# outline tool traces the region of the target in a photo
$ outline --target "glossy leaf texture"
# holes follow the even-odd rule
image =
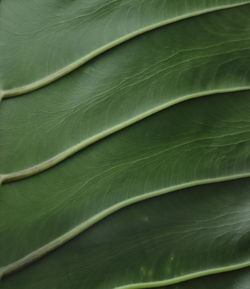
[[[1,161],[0,218],[0,288],[7,289],[60,289],[131,289],[136,288],[203,289],[249,289],[250,285],[250,39],[250,1],[202,0],[119,0],[8,1],[0,2],[0,79],[2,103],[0,109]]]

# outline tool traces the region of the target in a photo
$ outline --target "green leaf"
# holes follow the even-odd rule
[[[128,288],[149,288],[167,284],[171,284],[211,274],[230,271],[250,265],[249,229],[250,225],[249,198],[250,181],[248,179],[223,183],[206,185],[174,192],[130,206],[108,217],[58,250],[55,251],[44,258],[28,267],[15,276],[11,276],[3,281],[3,288]]]
[[[224,288],[233,289],[238,288],[243,289],[247,289],[249,288],[250,280],[250,271],[249,269],[245,269],[243,270],[239,270],[232,272],[225,273],[217,275],[218,274],[214,275],[208,277],[200,278],[189,281],[179,284],[171,286],[157,288],[160,289],[191,289],[189,288],[196,289],[201,289],[199,288],[208,289],[212,288],[215,289],[219,289]]]
[[[152,0],[38,1],[16,1],[1,2],[1,54],[0,59],[1,69],[2,101],[0,111],[1,150],[0,237],[0,287],[4,289],[67,289],[82,288],[98,289],[153,288],[161,286],[172,289],[249,289],[250,247],[250,39],[250,1]]]

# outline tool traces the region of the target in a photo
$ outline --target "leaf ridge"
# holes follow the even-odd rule
[[[139,202],[155,197],[168,193],[171,193],[175,191],[203,185],[241,179],[250,177],[250,172],[244,172],[246,173],[237,174],[226,176],[210,178],[203,179],[191,181],[183,184],[175,185],[155,191],[151,192],[128,199],[112,206],[95,215],[86,221],[83,222],[69,231],[43,246],[35,250],[27,255],[16,261],[12,263],[0,268],[0,280],[7,276],[12,274],[22,269],[45,256],[51,252],[65,244],[82,233],[95,224],[112,214],[126,207]],[[144,287],[120,287],[114,289],[145,288],[145,285],[143,284]],[[250,267],[250,260],[248,265]]]
[[[59,79],[75,70],[86,63],[97,57],[105,52],[130,40],[136,37],[145,33],[167,25],[175,23],[183,20],[209,13],[241,6],[248,5],[250,1],[245,1],[241,3],[229,4],[193,12],[188,14],[188,13],[181,16],[170,19],[153,24],[137,30],[133,32],[119,38],[95,50],[81,58],[75,61],[61,69],[45,77],[26,85],[19,87],[6,90],[0,90],[0,99],[14,97],[18,96],[34,91],[47,85]]]
[[[115,289],[137,289],[141,288],[142,289],[159,287],[172,285],[199,278],[222,273],[230,272],[245,268],[250,267],[250,260],[245,262],[244,262],[227,266],[220,267],[208,269],[206,270],[195,272],[177,277],[165,280],[152,282],[142,283],[137,283],[129,285],[121,286],[114,288]]]
[[[189,100],[197,98],[216,94],[220,94],[230,92],[230,93],[235,92],[250,90],[250,86],[232,88],[212,90],[196,93],[184,96],[155,107],[126,121],[112,127],[89,138],[73,146],[49,159],[32,167],[28,168],[18,171],[10,173],[0,175],[0,184],[2,184],[20,180],[40,173],[51,168],[75,154],[81,150],[103,139],[136,123],[150,116],[170,107]]]

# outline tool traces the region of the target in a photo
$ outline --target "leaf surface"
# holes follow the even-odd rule
[[[3,0],[1,4],[1,44],[0,48],[1,86],[4,96],[18,95],[45,85],[68,73],[100,54],[134,37],[166,24],[197,15],[249,3],[247,0],[188,0],[145,0],[77,0],[73,1],[65,0],[60,1],[54,0],[33,1]]]
[[[17,1],[1,3],[3,29],[1,34],[4,49],[0,59],[3,88],[0,112],[1,148],[0,235],[0,265],[1,289],[62,288],[121,289],[167,287],[167,288],[246,289],[250,262],[250,197],[249,192],[250,176],[250,8],[249,1],[124,1],[67,1],[35,2],[25,1],[21,8]],[[17,29],[28,6],[32,12]],[[3,56],[11,45],[9,56]],[[128,24],[129,14],[133,20]],[[121,38],[120,43],[111,44]]]
[[[202,15],[174,23],[148,33],[112,50],[56,82],[32,93],[8,100],[1,107],[0,130],[4,132],[2,146],[1,161],[4,173],[11,173],[21,171],[21,176],[35,173],[46,169],[93,143],[142,119],[174,104],[189,99],[213,94],[217,92],[237,91],[249,89],[250,70],[248,61],[250,52],[249,21],[249,6],[244,5],[236,8]],[[33,153],[26,149],[27,145]]]

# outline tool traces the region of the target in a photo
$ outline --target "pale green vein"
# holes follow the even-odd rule
[[[44,171],[52,167],[66,159],[74,154],[87,147],[127,127],[167,108],[175,105],[182,102],[196,98],[211,95],[223,93],[228,93],[249,90],[250,86],[242,87],[220,89],[201,92],[180,97],[144,112],[124,122],[118,124],[89,138],[73,146],[51,158],[47,160],[32,167],[22,170],[15,172],[0,175],[0,183],[6,183],[26,178]]]
[[[129,40],[145,33],[170,24],[201,15],[213,12],[222,10],[241,6],[246,5],[250,3],[250,1],[245,1],[241,3],[223,5],[211,8],[205,9],[201,11],[196,11],[189,13],[153,24],[142,28],[132,32],[113,41],[95,50],[90,53],[59,70],[41,79],[20,87],[7,90],[0,90],[0,98],[8,98],[13,97],[27,93],[31,92],[49,84],[66,75],[75,70],[84,64],[107,51]]]
[[[137,283],[129,285],[122,286],[114,288],[115,289],[137,289],[142,288],[140,289],[148,288],[152,288],[166,286],[177,284],[183,282],[202,277],[206,277],[207,276],[212,275],[229,272],[245,268],[250,267],[250,261],[245,261],[247,262],[244,262],[227,266],[219,267],[196,272],[188,274],[174,278],[169,279],[160,281],[143,283]]]
[[[137,203],[141,201],[168,193],[183,189],[190,188],[196,186],[228,181],[246,178],[250,177],[250,172],[245,173],[226,176],[197,180],[173,186],[159,190],[154,191],[125,200],[112,206],[93,216],[72,229],[64,234],[20,259],[6,266],[0,268],[0,279],[22,269],[32,263],[47,255],[47,254],[68,242],[98,222],[115,212],[130,205]],[[134,287],[137,288],[142,288],[140,287]]]

